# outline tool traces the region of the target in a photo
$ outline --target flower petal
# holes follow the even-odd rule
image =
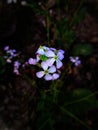
[[[56,54],[52,51],[50,50],[46,52],[45,51],[45,55],[48,57],[54,57],[55,55]]]
[[[56,49],[51,47],[50,49],[53,51],[57,50]]]
[[[37,59],[29,58],[28,63],[31,65],[36,65],[37,61],[35,60]]]
[[[56,73],[54,73],[53,76],[52,80],[54,80],[58,79],[60,75]]]
[[[52,66],[55,61],[55,59],[53,58],[49,58],[51,59],[46,60],[46,64],[49,66]]]
[[[48,73],[52,73],[56,72],[56,67],[54,65],[50,67],[48,71],[50,72]]]
[[[75,60],[72,56],[68,57],[70,58],[70,61],[74,63],[75,61],[76,63],[76,58]]]
[[[56,63],[57,69],[61,68],[63,64],[62,63],[60,60],[56,60]]]
[[[38,78],[42,78],[44,75],[45,74],[44,71],[40,71],[36,73],[36,75]]]
[[[48,74],[46,74],[44,78],[44,79],[48,81],[51,80],[52,80],[52,75]]]
[[[64,57],[65,56],[61,53],[63,52],[58,51],[57,55],[60,60],[62,60]]]
[[[45,53],[43,49],[44,48],[39,48],[36,53],[39,54],[43,55]]]
[[[63,55],[65,52],[65,51],[61,49],[59,49],[58,52],[61,52]]]
[[[10,50],[9,49],[9,46],[5,46],[4,49],[6,51]]]
[[[43,49],[46,50],[50,50],[50,48],[45,46],[43,46]]]
[[[42,62],[41,65],[41,67],[45,70],[49,69],[48,68],[48,66],[46,62]]]
[[[75,61],[75,66],[77,66],[82,63],[81,62],[79,59],[76,63]]]

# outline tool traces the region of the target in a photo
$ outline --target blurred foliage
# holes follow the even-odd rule
[[[78,44],[74,46],[73,51],[73,55],[78,56],[76,55],[80,55],[87,56],[92,55],[93,51],[93,48],[91,44]]]

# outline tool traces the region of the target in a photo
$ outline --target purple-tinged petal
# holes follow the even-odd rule
[[[65,51],[61,49],[59,49],[58,52],[61,52],[63,55],[65,52]]]
[[[72,57],[70,55],[69,59],[70,57],[70,61],[74,63],[75,62],[77,61]]]
[[[58,59],[62,60],[64,57],[64,56],[59,50],[57,54],[58,58]]]
[[[49,66],[52,66],[55,61],[55,59],[53,58],[49,58],[51,59],[46,60],[46,64]]]
[[[81,62],[79,59],[76,63],[75,61],[75,66],[77,66],[82,63]]]
[[[42,78],[44,75],[45,74],[44,71],[40,71],[36,73],[36,75],[38,78]]]
[[[52,80],[52,75],[50,74],[46,74],[44,78],[44,79],[48,81],[51,80]]]
[[[57,69],[61,68],[63,64],[62,63],[60,60],[56,60],[56,63]]]
[[[39,53],[36,57],[36,60],[37,62],[40,61],[40,57]]]
[[[48,71],[50,72],[48,73],[52,73],[56,72],[56,67],[54,65],[50,67]]]
[[[45,70],[49,69],[48,68],[48,66],[46,62],[42,62],[41,65],[41,67]]]
[[[21,64],[19,61],[15,61],[14,63],[14,67],[18,69]]]
[[[35,60],[37,59],[29,58],[28,63],[31,65],[36,65],[37,61]]]
[[[13,73],[16,73],[14,74],[19,75],[20,74],[18,70],[18,69],[15,68],[13,71]]]
[[[78,56],[74,59],[76,59],[76,61],[80,59],[79,58]]]
[[[11,59],[8,58],[6,61],[7,63],[11,63],[12,62]]]
[[[50,49],[53,51],[57,50],[56,49],[51,47]]]
[[[52,80],[54,80],[58,79],[60,75],[56,73],[55,73],[51,76],[53,77]]]
[[[6,51],[10,50],[9,49],[9,46],[5,46],[4,49]]]
[[[45,55],[48,57],[54,57],[55,55],[56,54],[52,51],[50,50],[46,52],[45,51]]]

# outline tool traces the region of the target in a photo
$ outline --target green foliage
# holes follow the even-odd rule
[[[71,26],[75,26],[84,19],[85,14],[86,10],[86,8],[81,8],[79,11],[74,14],[74,17],[71,23]]]
[[[74,46],[73,51],[73,55],[77,55],[75,56],[79,55],[88,56],[92,54],[93,52],[93,48],[91,44],[76,44],[78,45]]]
[[[57,22],[56,26],[56,30],[58,38],[60,39],[68,45],[66,46],[70,46],[73,42],[75,38],[75,32],[71,29],[68,27],[69,19],[67,18],[63,19],[65,20],[61,20]]]
[[[53,94],[52,90],[49,90],[51,91],[47,93],[44,91],[42,91],[40,97],[39,101],[37,105],[37,110],[39,114],[38,121],[37,126],[38,124],[39,130],[43,129],[41,130],[49,129],[54,130],[55,123],[57,122],[60,124],[58,125],[66,124],[72,121],[72,119],[77,120],[75,121],[79,123],[90,130],[90,128],[85,122],[80,119],[80,117],[82,117],[90,110],[95,109],[93,108],[98,108],[98,102],[95,96],[98,92],[96,92],[94,93],[87,89],[79,88],[77,89],[72,90],[74,91],[67,92],[69,91],[65,92],[59,91],[59,94],[56,95],[56,100],[53,99],[53,98],[55,94],[55,90]]]

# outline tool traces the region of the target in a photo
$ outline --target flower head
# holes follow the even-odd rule
[[[64,54],[63,50],[61,51],[62,50],[54,51],[54,52],[50,50],[51,51],[48,51],[44,54],[49,58],[46,62],[48,66],[52,66],[54,63],[55,61],[56,63],[56,65],[57,69],[61,68],[63,64],[62,63],[61,61],[64,57],[63,53]]]
[[[79,57],[75,57],[75,58],[71,56],[69,57],[71,62],[75,64],[75,66],[79,66],[77,65],[81,64],[81,60],[80,62]]]
[[[43,62],[42,61],[41,66],[43,69],[43,70],[36,73],[36,75],[38,78],[42,78],[44,75],[44,79],[47,80],[53,80],[53,75],[52,75],[55,71],[56,73],[56,67],[54,65],[49,68],[45,62]],[[56,77],[55,75],[54,77]]]

